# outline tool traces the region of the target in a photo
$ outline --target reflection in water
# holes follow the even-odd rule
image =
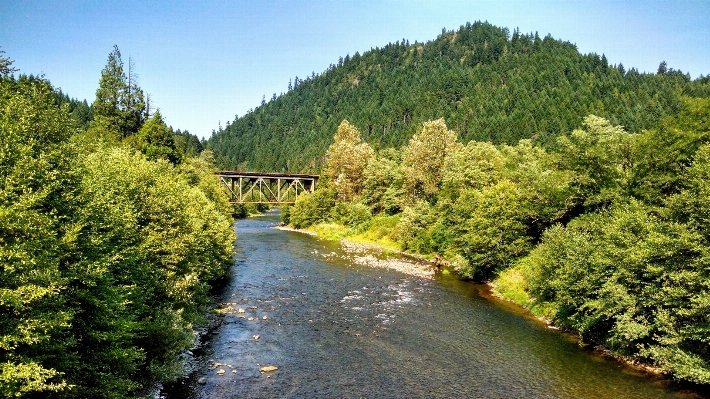
[[[368,268],[357,263],[336,244],[301,234],[273,229],[279,218],[273,215],[237,221],[238,255],[233,268],[234,279],[224,294],[224,302],[235,311],[227,312],[203,355],[196,357],[200,367],[190,378],[167,389],[163,395],[167,398],[432,398],[675,398],[684,396],[662,387],[662,381],[655,381],[637,372],[584,351],[573,340],[480,295],[482,287],[444,276],[431,279],[406,275],[383,268]],[[265,373],[259,372],[263,366],[277,366],[278,370]]]

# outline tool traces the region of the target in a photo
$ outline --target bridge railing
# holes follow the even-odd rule
[[[319,175],[251,172],[219,171],[217,174],[226,188],[232,203],[277,204],[290,204],[295,203],[296,197],[303,192],[311,192],[315,190]]]

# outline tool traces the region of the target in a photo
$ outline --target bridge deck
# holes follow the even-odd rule
[[[313,179],[317,180],[320,175],[306,174],[278,173],[276,172],[251,172],[229,171],[218,171],[217,174],[221,176],[230,177],[261,178],[259,177],[270,178],[277,178],[290,179],[294,178],[303,179]]]

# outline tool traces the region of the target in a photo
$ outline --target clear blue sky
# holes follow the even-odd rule
[[[523,33],[536,32],[572,42],[584,53],[604,53],[611,63],[654,73],[663,59],[669,67],[687,72],[694,78],[710,74],[710,0],[682,1],[427,1],[423,0],[329,1],[318,0],[284,1],[108,1],[44,0],[40,1],[0,0],[0,47],[24,74],[43,74],[55,85],[73,97],[93,101],[102,69],[114,44],[118,45],[126,63],[129,56],[134,60],[141,86],[171,126],[209,137],[212,130],[257,106],[264,95],[268,98],[286,91],[289,79],[321,72],[340,57],[406,38],[411,42],[433,40],[443,29],[452,30],[467,22],[484,21],[513,30],[517,26]]]

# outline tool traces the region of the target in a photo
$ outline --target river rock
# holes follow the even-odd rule
[[[201,385],[205,385],[207,382],[207,378],[203,377],[198,379],[197,383]]]
[[[219,369],[217,372],[217,374],[221,376],[222,375],[226,372],[225,371],[224,369]]]
[[[272,372],[278,370],[278,367],[274,366],[265,366],[260,368],[260,372],[263,373]]]

